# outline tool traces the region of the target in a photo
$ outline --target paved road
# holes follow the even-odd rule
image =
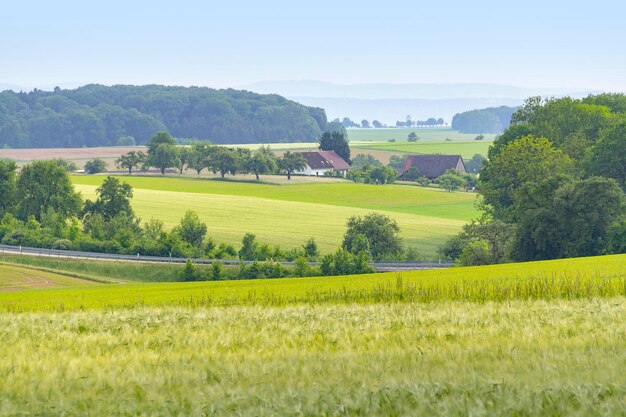
[[[173,257],[158,257],[150,256],[113,254],[49,249],[22,247],[16,246],[0,245],[0,254],[21,255],[61,258],[112,261],[139,262],[166,263],[185,263],[188,259]],[[369,265],[377,271],[383,272],[416,270],[448,268],[453,265],[449,262],[441,262],[373,262]],[[195,258],[191,261],[197,264],[210,264],[215,261],[219,261],[225,265],[239,265],[241,262],[237,260],[226,260]],[[279,262],[284,265],[294,265],[294,262]],[[317,262],[310,262],[309,264],[314,266],[320,264]],[[253,261],[244,261],[245,264],[251,264]]]

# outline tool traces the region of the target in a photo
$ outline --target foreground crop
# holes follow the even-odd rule
[[[0,314],[3,341],[0,345],[0,415],[364,415],[620,415],[626,395],[626,375],[622,370],[626,359],[626,302],[625,298],[602,300],[555,301],[514,301],[508,304],[447,302],[423,305],[415,303],[335,306],[182,308],[152,308],[99,312]]]

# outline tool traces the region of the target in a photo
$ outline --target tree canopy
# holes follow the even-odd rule
[[[43,147],[75,147],[112,146],[124,143],[130,143],[129,136],[138,144],[144,144],[157,132],[166,131],[179,138],[209,139],[215,143],[268,143],[282,141],[314,141],[328,125],[324,109],[304,106],[276,95],[264,95],[230,89],[222,90],[194,87],[168,87],[156,85],[137,86],[127,85],[106,86],[100,85],[88,85],[75,89],[56,89],[52,91],[35,90],[29,93],[6,91],[0,93],[0,147],[5,146],[12,148]]]

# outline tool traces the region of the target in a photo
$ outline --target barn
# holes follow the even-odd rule
[[[302,171],[297,172],[295,174],[315,176],[321,176],[328,172],[332,172],[334,174],[338,173],[344,177],[351,166],[334,151],[311,151],[309,152],[293,152],[298,153],[303,156],[308,166]]]
[[[447,171],[452,169],[457,171],[461,174],[466,174],[467,172],[462,157],[458,155],[421,154],[417,155],[412,155],[408,156],[399,178],[402,180],[405,175],[411,168],[415,168],[417,170],[418,176],[428,178],[432,180],[437,178],[442,175]]]

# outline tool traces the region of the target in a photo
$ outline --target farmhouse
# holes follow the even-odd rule
[[[350,167],[350,165],[337,154],[333,151],[314,151],[310,152],[296,152],[303,156],[307,164],[306,168],[302,171],[297,172],[297,174],[306,175],[323,175],[328,172],[334,173],[338,173],[345,176]]]
[[[400,180],[412,168],[416,169],[419,176],[428,178],[432,180],[440,176],[452,168],[462,174],[466,174],[465,166],[462,157],[457,155],[419,154],[421,155],[412,155],[408,156],[402,172],[400,174]]]

